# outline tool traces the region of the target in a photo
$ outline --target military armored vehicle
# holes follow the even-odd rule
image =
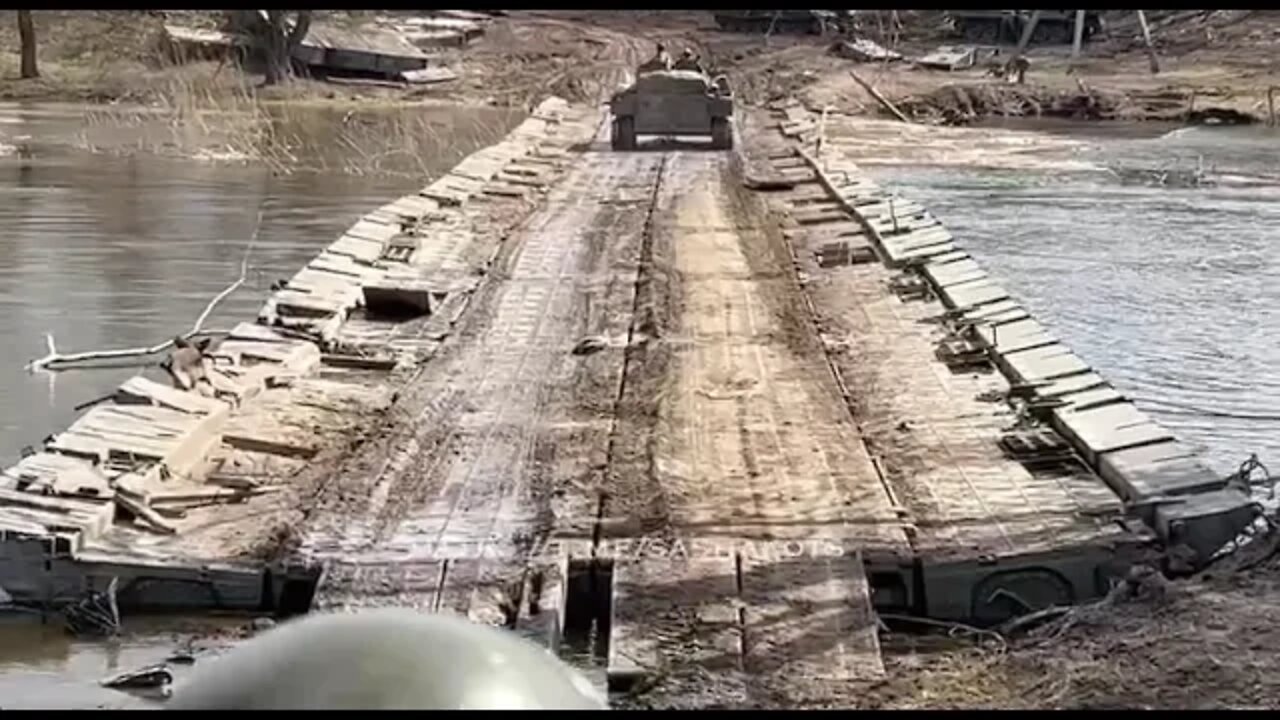
[[[733,95],[725,76],[712,77],[703,70],[670,69],[642,71],[631,86],[614,95],[610,103],[612,117],[612,146],[616,151],[636,150],[638,135],[676,136],[681,135],[710,136],[712,149],[728,150],[733,148],[731,121],[733,109]]]
[[[1031,12],[1020,10],[964,10],[948,12],[956,28],[962,34],[966,42],[982,45],[1016,44],[1030,21]],[[1041,13],[1029,42],[1034,45],[1070,44],[1073,40],[1075,11],[1058,11],[1046,10]],[[1101,20],[1098,12],[1086,12],[1082,40],[1087,41],[1101,30]]]

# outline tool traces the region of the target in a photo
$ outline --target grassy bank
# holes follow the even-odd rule
[[[216,28],[220,14],[212,12],[159,13],[143,11],[35,11],[41,77],[18,80],[19,54],[16,32],[0,33],[0,102],[71,103],[85,104],[83,128],[77,142],[85,150],[123,154],[142,152],[217,160],[264,162],[276,172],[306,170],[352,174],[401,174],[424,177],[427,161],[451,145],[469,147],[490,142],[509,128],[523,108],[482,110],[469,95],[448,98],[397,88],[334,85],[301,77],[282,85],[263,87],[261,76],[232,64],[209,61],[173,64],[161,48],[164,22]],[[453,108],[466,116],[432,111]]]
[[[203,98],[229,103],[248,93],[260,102],[303,101],[319,104],[343,104],[375,99],[385,102],[415,103],[422,98],[382,88],[347,88],[301,79],[287,86],[260,88],[262,77],[232,65],[220,67],[215,61],[176,65],[169,61],[161,46],[166,21],[213,29],[220,23],[221,13],[208,11],[165,12],[153,11],[35,11],[32,16],[36,31],[40,77],[28,80],[19,78],[19,45],[16,31],[0,31],[0,101],[75,102],[161,106],[181,102],[193,89]]]

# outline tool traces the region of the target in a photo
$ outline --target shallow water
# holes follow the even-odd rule
[[[190,328],[210,300],[237,278],[250,241],[248,282],[214,310],[205,327],[226,328],[255,317],[274,280],[289,277],[366,212],[420,188],[472,152],[497,140],[521,119],[506,110],[414,109],[411,117],[294,111],[283,129],[294,152],[329,171],[273,172],[260,165],[220,163],[132,152],[158,136],[170,144],[153,148],[164,153],[181,150],[184,138],[144,113],[128,126],[111,125],[96,109],[88,121],[83,108],[0,106],[0,339],[0,463],[9,466],[24,448],[69,425],[79,413],[74,407],[110,392],[139,368],[28,373],[24,364],[46,354],[46,333],[52,333],[61,352],[153,345]],[[131,619],[129,636],[115,643],[69,642],[59,626],[0,623],[0,708],[121,706],[131,697],[96,685],[105,676],[163,660],[175,644],[172,635]],[[373,163],[359,141],[383,134],[391,141],[411,131],[410,152],[384,153],[377,172],[354,176],[349,170],[369,171]],[[79,149],[87,143],[110,152],[92,153]]]
[[[1084,143],[1072,156],[1101,168],[1194,168],[1198,162],[1223,181],[1218,187],[1168,188],[1126,184],[1108,172],[1064,172],[1055,168],[981,169],[970,166],[902,165],[867,167],[878,180],[928,207],[988,272],[1087,362],[1182,439],[1204,450],[1212,467],[1226,474],[1253,452],[1280,472],[1280,372],[1273,359],[1280,340],[1280,287],[1271,281],[1280,264],[1280,169],[1275,162],[1280,132],[1243,128],[1187,128],[1152,138],[1123,133],[1099,137],[1071,131],[1072,140]]]
[[[415,110],[449,132],[419,139],[417,164],[423,172],[357,176],[336,171],[277,174],[261,167],[159,157],[149,154],[90,154],[72,146],[85,132],[82,112],[75,107],[0,108],[0,142],[16,148],[0,159],[0,338],[0,408],[0,463],[9,464],[24,446],[36,444],[77,417],[76,406],[111,391],[137,368],[30,374],[24,364],[46,354],[46,334],[52,334],[61,352],[153,345],[190,328],[208,302],[237,278],[250,238],[258,234],[250,251],[248,282],[213,311],[205,326],[216,330],[253,318],[275,280],[289,277],[364,213],[423,186],[471,152],[496,140],[519,120],[505,111]],[[344,160],[334,139],[345,115],[321,112],[307,127],[309,145],[329,148],[328,166],[340,167]],[[88,128],[96,146],[108,143],[108,129],[99,124]],[[116,132],[117,145],[132,143],[137,127]]]
[[[209,661],[228,646],[228,640],[212,639],[191,641],[194,624],[176,619],[129,620],[130,632],[125,637],[109,641],[71,639],[58,624],[43,625],[30,622],[0,622],[0,709],[29,709],[96,708],[117,709],[153,706],[163,699],[156,690],[124,691],[102,687],[101,681],[123,672],[134,671],[153,664],[165,663],[173,673],[176,683],[180,683],[194,665],[166,662],[177,650],[192,651],[196,664]],[[200,631],[219,630],[232,638],[245,623],[242,619],[201,619]]]

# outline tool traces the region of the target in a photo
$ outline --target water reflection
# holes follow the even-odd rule
[[[56,623],[44,625],[37,622],[7,622],[0,614],[0,709],[129,708],[154,704],[156,693],[128,692],[101,687],[101,681],[116,674],[163,662],[191,638],[192,624],[179,620],[154,619],[130,622],[133,632],[125,638],[95,641],[74,640]],[[202,621],[202,631],[215,630],[218,634],[197,642],[196,663],[208,661],[227,646],[228,640],[243,622],[229,619]],[[188,664],[167,663],[179,683],[191,669]]]

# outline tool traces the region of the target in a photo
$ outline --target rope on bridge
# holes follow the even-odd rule
[[[1276,479],[1271,476],[1267,467],[1261,462],[1256,453],[1249,456],[1227,480],[1228,485],[1234,485],[1252,494],[1253,488],[1266,486],[1267,490],[1267,500],[1274,500],[1276,492]],[[1261,471],[1261,478],[1257,480],[1253,479],[1257,471]]]

